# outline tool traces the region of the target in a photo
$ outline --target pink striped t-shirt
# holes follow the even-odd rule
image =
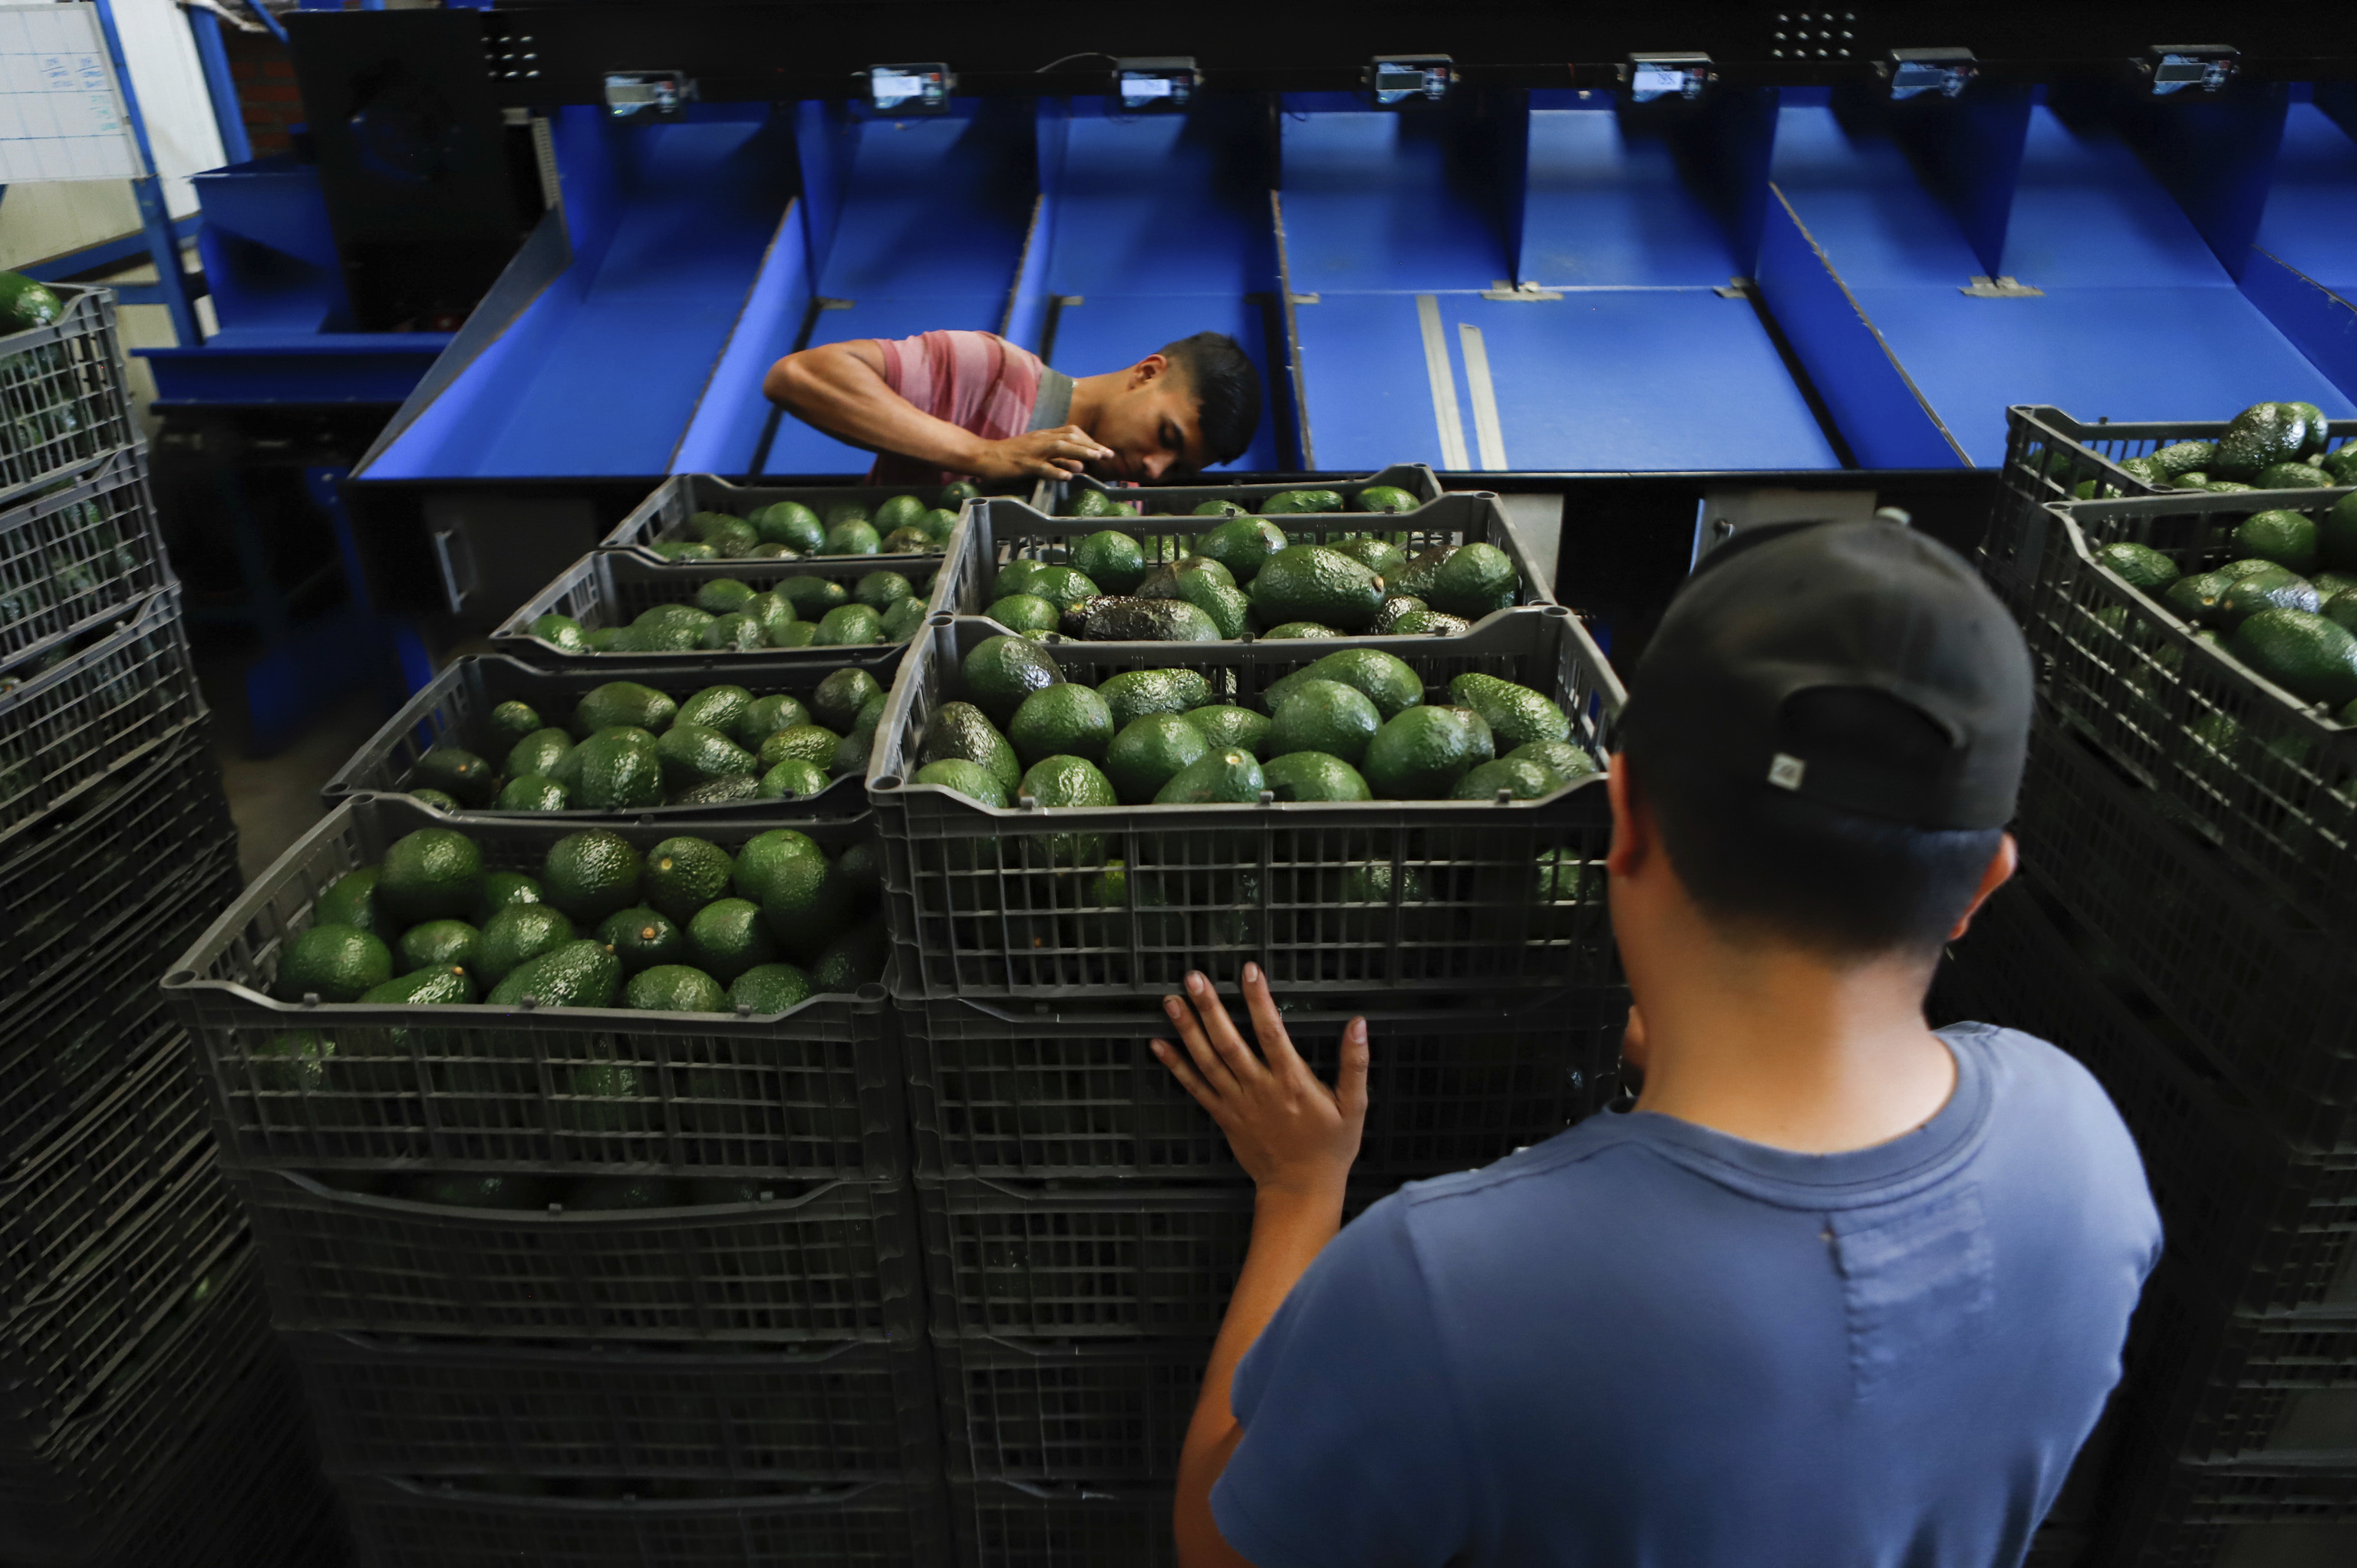
[[[918,409],[991,441],[1027,432],[1047,370],[1041,359],[993,333],[974,330],[935,330],[899,340],[875,339],[885,363],[884,378],[892,390]],[[918,460],[892,454],[878,454],[867,478],[871,484],[942,484],[965,476],[940,471]]]

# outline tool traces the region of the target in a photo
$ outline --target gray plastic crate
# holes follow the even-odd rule
[[[2357,1249],[2357,1154],[2300,1157],[2282,1144],[2189,1041],[2179,1039],[2147,998],[2104,983],[2118,968],[2099,934],[2059,929],[2024,877],[1999,890],[1977,914],[1964,940],[1951,946],[1944,992],[1973,1011],[1959,1015],[2036,1034],[2072,1053],[2096,1077],[2135,1136],[2160,1210],[2169,1254],[2222,1297],[2252,1310],[2290,1310],[2323,1303]]]
[[[1066,565],[1076,543],[1103,530],[1113,529],[1137,539],[1150,565],[1186,556],[1194,536],[1217,519],[1172,520],[1183,532],[1150,532],[1150,519],[1053,517],[1018,500],[980,500],[968,510],[951,563],[935,585],[929,607],[934,612],[979,615],[988,607],[996,574],[1009,562],[1020,559]],[[1363,513],[1281,516],[1272,520],[1293,543],[1323,543],[1339,535],[1376,532],[1403,539],[1407,554],[1429,548],[1479,542],[1492,544],[1511,557],[1521,579],[1520,603],[1525,606],[1552,604],[1552,581],[1534,564],[1494,493],[1441,496],[1412,512],[1384,517]]]
[[[1272,497],[1286,491],[1316,489],[1340,492],[1349,506],[1366,489],[1381,485],[1401,489],[1426,503],[1444,494],[1434,470],[1423,464],[1396,464],[1362,477],[1309,476],[1286,481],[1246,484],[1205,483],[1143,486],[1109,484],[1088,474],[1039,482],[1028,498],[1034,509],[1052,516],[1067,516],[1082,492],[1095,491],[1114,502],[1142,505],[1147,515],[1190,514],[1196,506],[1212,500],[1231,501],[1254,513]],[[1092,521],[1092,528],[1119,525],[1114,520]],[[1356,511],[1355,516],[1380,515]]]
[[[243,1243],[244,1224],[208,1148],[199,1146],[156,1185],[141,1208],[75,1263],[47,1281],[44,1292],[18,1305],[0,1329],[0,1450],[54,1447],[59,1429],[102,1408],[121,1387],[138,1381],[137,1368],[164,1341],[176,1339],[175,1323],[194,1314],[191,1294],[210,1274],[220,1277]]]
[[[958,1568],[1056,1568],[1119,1563],[1124,1568],[1177,1568],[1178,1557],[1171,1522],[1174,1498],[1169,1487],[991,1480],[952,1485],[951,1504]]]
[[[934,1337],[1135,1340],[1212,1336],[1225,1314],[1250,1234],[1255,1197],[1249,1182],[1196,1184],[952,1181],[921,1182],[917,1191]],[[1354,1216],[1397,1184],[1353,1182],[1345,1203],[1345,1218]]]
[[[55,323],[0,336],[0,501],[16,499],[88,463],[130,446],[136,439],[111,289],[70,284],[49,284],[65,307]]]
[[[1041,1483],[1170,1482],[1176,1479],[1178,1458],[1211,1350],[1209,1339],[1118,1342],[1036,1341],[936,1337],[933,1351],[942,1402],[942,1444],[951,1479]]]
[[[791,576],[819,576],[842,584],[848,593],[869,572],[896,571],[908,577],[918,598],[927,597],[942,556],[833,558],[818,563],[749,560],[657,565],[630,552],[599,551],[583,557],[500,624],[491,635],[496,649],[552,668],[599,670],[632,662],[667,668],[725,670],[737,661],[784,660],[828,669],[847,655],[866,654],[896,645],[882,643],[839,647],[768,648],[742,652],[705,650],[679,652],[568,652],[533,633],[533,625],[541,616],[554,613],[573,618],[587,630],[628,626],[638,615],[661,603],[693,603],[705,583],[727,577],[763,592]],[[716,672],[705,681],[727,678]]]
[[[395,1474],[479,1484],[487,1477],[529,1477],[554,1480],[640,1479],[759,1489],[772,1484],[924,1477],[939,1465],[931,1382],[923,1346],[860,1344],[740,1353],[608,1346],[561,1350],[441,1339],[391,1339],[342,1334],[292,1336],[289,1345],[304,1374],[328,1470],[337,1475]]]
[[[917,1171],[923,1177],[1243,1179],[1222,1133],[1146,1047],[1148,1038],[1175,1036],[1159,1004],[1068,1004],[1050,1012],[957,1000],[903,1004],[899,1010]],[[1410,1179],[1474,1167],[1549,1137],[1607,1104],[1619,1092],[1618,1051],[1629,1004],[1625,990],[1604,988],[1488,998],[1438,998],[1372,1015],[1371,1110],[1355,1172],[1368,1178]],[[1354,1012],[1329,998],[1286,1015],[1293,1042],[1323,1079],[1332,1080],[1342,1028]]]
[[[849,501],[866,505],[871,511],[894,496],[913,495],[932,510],[939,498],[940,487],[746,485],[711,475],[685,474],[672,476],[599,542],[600,550],[633,550],[655,564],[672,564],[647,548],[657,543],[691,539],[688,520],[698,512],[721,512],[742,518],[770,505],[788,500],[802,502],[823,518],[829,506]],[[898,555],[854,556],[805,555],[803,561],[833,563],[925,560],[942,555],[940,549]],[[962,511],[963,503],[943,510]]]
[[[681,1500],[642,1496],[609,1499],[501,1495],[391,1477],[373,1477],[339,1482],[369,1568],[511,1568],[522,1563],[560,1568],[935,1568],[946,1551],[943,1501],[938,1486],[879,1481],[764,1496]]]
[[[176,580],[167,561],[148,487],[145,451],[133,446],[89,467],[61,486],[29,495],[0,513],[0,661],[12,662],[100,621]]]
[[[2122,459],[2147,456],[2167,445],[2188,440],[2215,441],[2226,431],[2226,421],[2191,422],[2084,423],[2051,406],[2018,405],[2007,408],[2007,454],[2000,470],[1988,544],[1988,574],[1997,591],[2019,610],[2019,595],[2031,585],[2026,570],[2037,564],[2034,553],[2024,561],[2007,542],[2029,537],[2040,527],[2038,519],[2049,504],[2072,501],[2078,486],[2092,480],[2096,497],[2140,498],[2161,493],[2116,467]],[[2204,498],[2205,491],[2169,491],[2175,495]],[[2349,437],[2336,435],[2331,446],[2342,446]],[[2261,492],[2271,496],[2296,492]]]
[[[779,1344],[826,1341],[912,1342],[920,1331],[909,1194],[904,1186],[844,1181],[786,1187],[767,1201],[616,1211],[506,1210],[445,1207],[331,1189],[296,1172],[260,1170],[233,1173],[269,1277],[274,1321],[282,1329],[555,1341]]]
[[[0,994],[24,1004],[53,976],[82,961],[94,942],[129,913],[168,904],[171,890],[235,862],[236,836],[205,725],[199,724],[111,771],[100,786],[78,795],[34,832],[11,841],[0,864]]]
[[[2078,504],[2044,512],[2017,542],[2021,559],[2036,561],[2034,582],[2017,609],[2038,665],[2041,694],[2057,715],[2154,790],[2159,806],[2247,863],[2317,920],[2347,936],[2357,936],[2357,886],[2345,872],[2357,850],[2357,731],[2271,683],[2219,645],[2201,639],[2158,598],[2135,589],[2093,558],[2103,544],[2135,541],[2167,553],[2188,574],[2224,564],[2238,553],[2227,535],[2252,512],[2280,508],[2316,514],[2343,491],[2275,491]]]
[[[221,1114],[223,1144],[241,1164],[323,1171],[428,1163],[436,1167],[580,1173],[620,1166],[690,1176],[888,1177],[904,1171],[898,1061],[882,987],[817,996],[776,1016],[489,1005],[377,1006],[284,1003],[270,994],[283,943],[307,927],[317,897],[347,871],[380,861],[386,846],[413,831],[454,821],[404,796],[359,796],[334,809],[171,964],[163,991],[197,1036],[202,1068]],[[576,822],[460,822],[490,869],[538,871],[551,844],[580,830]],[[793,826],[834,856],[874,835],[866,821],[698,822],[697,832],[731,852],[770,827]],[[286,1030],[325,1030],[338,1047],[317,1073],[291,1072],[268,1045]],[[643,851],[679,832],[679,824],[632,820],[602,823]],[[572,1090],[574,1073],[597,1067],[596,1093]],[[633,1093],[616,1093],[614,1064],[628,1065]]]
[[[63,1133],[12,1162],[0,1178],[0,1322],[11,1318],[20,1307],[70,1294],[73,1280],[127,1230],[174,1174],[212,1142],[207,1114],[188,1064],[186,1035],[177,1031],[124,1074],[112,1091]]]
[[[217,1272],[217,1288],[205,1304],[158,1326],[136,1365],[125,1365],[82,1410],[29,1446],[0,1450],[0,1539],[7,1540],[11,1563],[202,1563],[208,1568],[276,1559],[200,1554],[192,1546],[200,1538],[269,1531],[279,1510],[298,1514],[307,1499],[315,1510],[325,1499],[289,1370],[273,1344],[258,1267],[242,1252]],[[250,1483],[256,1475],[274,1479],[269,1520],[242,1517],[261,1495]]]
[[[156,983],[171,953],[196,938],[234,898],[242,883],[233,842],[210,845],[150,901],[125,911],[113,927],[78,950],[38,992],[11,997],[0,1010],[0,1149],[30,1150],[111,1090],[135,1063],[142,1062],[178,1025],[167,1015]]]
[[[205,714],[179,611],[180,589],[163,588],[123,610],[112,628],[87,631],[54,663],[36,671],[28,660],[11,674],[0,674],[0,854],[15,853],[12,841],[35,829],[38,819],[156,743],[176,736]]]
[[[834,669],[863,669],[888,689],[906,653],[900,645],[832,650],[841,657],[832,664],[794,656],[729,655],[703,680],[682,663],[545,669],[503,655],[459,658],[414,697],[322,787],[321,797],[330,805],[362,792],[399,793],[422,753],[446,741],[476,752],[498,768],[509,748],[487,728],[490,711],[508,700],[533,705],[547,724],[565,728],[580,696],[608,681],[638,681],[681,700],[707,684],[742,685],[758,697],[784,692],[804,699]],[[674,822],[689,832],[700,819],[737,820],[766,811],[856,813],[867,810],[863,778],[845,775],[814,796],[792,800],[741,800],[708,805],[670,805],[640,809],[633,816]],[[489,808],[466,813],[470,819],[588,822],[608,815],[590,811],[502,812]]]
[[[1599,865],[1609,846],[1609,819],[1601,773],[1540,801],[1438,800],[996,810],[940,786],[908,784],[925,729],[942,703],[964,695],[958,671],[966,651],[1002,630],[985,619],[935,619],[905,664],[872,749],[868,786],[885,836],[897,983],[910,998],[1078,997],[1171,991],[1192,968],[1230,983],[1248,959],[1294,992],[1466,991],[1501,985],[1584,988],[1616,983]],[[1575,616],[1556,606],[1502,614],[1463,638],[1366,639],[1418,670],[1433,700],[1457,673],[1487,672],[1549,693],[1573,718],[1574,737],[1600,756],[1609,752],[1623,689]],[[1121,670],[1183,667],[1202,672],[1223,699],[1253,706],[1268,685],[1333,650],[1317,640],[1123,645],[1056,641],[1048,650],[1069,679],[1093,684]],[[1561,857],[1562,871],[1542,882],[1541,857]],[[1100,873],[1114,861],[1125,868],[1117,886]],[[1371,895],[1345,903],[1344,888]]]
[[[2049,719],[2035,725],[2015,824],[2024,864],[2039,886],[2081,928],[2100,933],[2134,984],[2250,1102],[2276,1133],[2303,1155],[2357,1154],[2357,972],[2352,972],[2346,940],[2303,924],[2230,857],[2169,822],[2157,799]]]
[[[2104,1545],[2120,1554],[2111,1560],[2147,1568],[2237,1568],[2245,1563],[2319,1564],[2346,1563],[2357,1554],[2357,1452],[2337,1464],[2173,1465],[2126,1487]]]

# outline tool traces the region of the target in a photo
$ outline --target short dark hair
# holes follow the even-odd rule
[[[1205,466],[1232,461],[1248,450],[1260,420],[1263,397],[1258,370],[1238,343],[1227,335],[1206,330],[1166,345],[1159,352],[1185,372],[1199,404],[1199,419],[1206,454]]]
[[[1929,959],[1968,909],[2004,829],[1927,830],[1839,810],[1757,778],[1741,778],[1677,744],[1678,736],[1642,730],[1626,737],[1632,789],[1652,812],[1672,868],[1706,918],[1738,940],[1768,940],[1803,947],[1838,961],[1864,961],[1900,952]],[[1799,693],[1783,710],[1787,733],[1821,756],[1853,748],[1885,758],[1912,757],[1934,768],[1950,743],[1922,713],[1884,693],[1866,689],[1835,688]]]

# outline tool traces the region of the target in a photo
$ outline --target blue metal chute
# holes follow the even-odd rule
[[[2007,404],[2033,401],[2117,420],[2223,417],[2255,401],[2292,398],[2314,402],[2337,417],[2353,411],[2348,398],[2244,293],[2194,220],[2102,112],[2061,115],[2040,97],[2026,105],[2017,181],[2005,202],[2000,274],[2018,282],[1967,294],[1974,276],[1991,277],[1959,212],[1884,120],[1858,113],[1846,124],[1823,92],[1787,91],[1779,124],[1774,177],[1794,228],[1803,231],[1846,295],[1848,313],[1825,307],[1820,281],[1801,266],[1774,267],[1775,234],[1760,274],[1767,298],[1863,462],[1888,463],[1925,419],[1951,435],[1965,460],[1981,467],[2002,460]],[[1920,417],[1890,393],[1900,381],[1920,402]],[[1862,351],[1868,338],[1887,353]]]
[[[371,478],[662,473],[673,459],[776,240],[796,187],[791,127],[784,113],[762,105],[697,109],[679,123],[615,126],[591,107],[562,110],[554,133],[568,260],[509,321],[496,317],[520,270],[546,264],[530,245],[476,316],[493,315],[496,336],[470,328],[458,349],[473,354],[437,393],[424,387],[361,472]]]

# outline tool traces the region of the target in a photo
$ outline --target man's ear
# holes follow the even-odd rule
[[[1652,851],[1654,832],[1649,811],[1632,789],[1631,770],[1625,752],[1616,752],[1609,757],[1607,784],[1613,826],[1612,839],[1606,864],[1610,875],[1625,877],[1633,874]]]
[[[1953,942],[1964,935],[1975,915],[1990,896],[2014,875],[2018,864],[2018,843],[2008,832],[2002,835],[1999,845],[1983,872],[1978,887],[1970,906],[1958,919],[1946,940]]]
[[[1130,373],[1130,389],[1136,390],[1149,386],[1165,377],[1170,370],[1170,361],[1162,354],[1158,352],[1149,355],[1134,365]]]

